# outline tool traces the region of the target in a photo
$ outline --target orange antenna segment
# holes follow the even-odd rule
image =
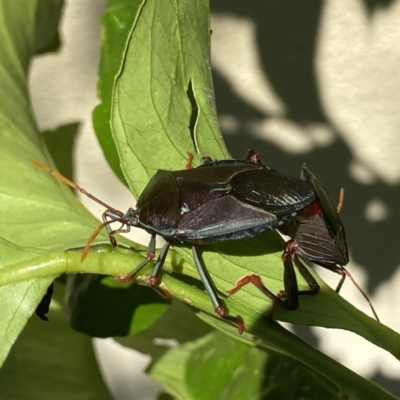
[[[342,187],[339,192],[339,200],[337,206],[337,211],[339,214],[343,206],[344,200],[345,189]]]
[[[77,190],[88,197],[104,207],[117,213],[118,215],[123,216],[123,213],[113,208],[79,186],[75,183],[64,176],[58,172],[43,164],[36,160],[29,158],[29,161],[36,166],[49,173],[69,186]]]
[[[90,247],[93,242],[98,235],[105,226],[108,225],[109,222],[113,222],[114,221],[110,221],[106,223],[102,223],[101,226],[100,224],[89,238],[87,241],[85,246],[82,252],[81,258],[81,262],[83,262],[85,259],[90,249]]]

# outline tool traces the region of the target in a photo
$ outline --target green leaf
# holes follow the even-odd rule
[[[294,360],[314,373],[319,375],[319,379],[330,381],[354,398],[366,399],[380,398],[385,399],[393,398],[382,389],[363,379],[321,353],[281,327],[275,322],[269,318],[259,315],[249,308],[235,304],[231,299],[229,303],[233,312],[240,311],[246,321],[250,322],[251,327],[239,337],[236,327],[228,325],[219,318],[209,316],[213,311],[208,295],[202,290],[197,289],[165,273],[162,279],[162,288],[170,292],[174,296],[188,302],[198,309],[204,310],[207,314],[199,314],[203,319],[232,336],[251,345],[257,344],[260,349],[273,350]],[[110,275],[124,274],[130,268],[134,254],[123,254],[120,248],[117,253],[107,251],[88,254],[88,261],[79,266],[79,253],[71,252],[38,256],[34,264],[30,261],[0,271],[0,285],[5,276],[9,283],[13,279],[25,279],[30,278],[32,273],[36,276],[57,274],[62,271],[73,272],[87,268],[84,272],[91,272],[95,271]],[[397,335],[384,326],[374,323],[380,328],[375,330],[381,333],[388,342],[390,347],[390,333],[394,339]],[[148,268],[139,278],[139,282],[148,284],[148,278],[152,268]],[[170,259],[167,263],[167,271],[171,268]],[[187,268],[187,264],[182,264],[183,269]],[[180,319],[186,323],[190,319]],[[157,354],[163,354],[163,350]]]
[[[4,361],[10,349],[45,293],[52,280],[66,269],[66,260],[62,254],[54,253],[52,258],[45,254],[50,251],[64,251],[85,243],[99,223],[78,201],[66,185],[30,163],[29,158],[41,160],[46,164],[53,166],[42,137],[38,133],[32,117],[27,90],[27,71],[29,59],[36,52],[35,35],[37,24],[36,17],[48,22],[55,29],[56,25],[50,22],[51,14],[47,14],[40,1],[20,1],[12,6],[10,2],[3,0],[0,4],[0,18],[3,22],[0,27],[0,36],[2,40],[0,51],[0,93],[4,100],[0,105],[0,123],[2,127],[2,139],[0,163],[0,198],[3,214],[0,223],[0,271],[7,275],[13,267],[17,274],[21,274],[24,270],[19,268],[21,262],[34,274],[17,283],[0,288],[1,315],[0,330],[0,365]],[[57,134],[58,145],[63,144],[62,150],[64,159],[57,157],[62,165],[66,165],[70,156],[67,150],[73,146],[66,146],[73,138],[74,126],[70,125],[51,134],[46,135],[48,142],[52,141],[50,137]],[[35,257],[44,257],[44,265],[51,268],[41,275],[36,272]],[[132,324],[146,326],[151,323],[147,318],[132,319]],[[77,253],[69,268],[81,269],[82,264]],[[42,39],[54,36],[47,28]],[[98,239],[107,240],[107,236],[103,231]],[[53,20],[58,21],[60,10],[56,11]],[[53,147],[52,152],[60,155],[60,150]],[[66,138],[61,141],[59,135],[66,133]],[[54,266],[62,267],[55,272],[51,270]]]
[[[378,399],[395,399],[391,395],[372,383],[358,376],[348,369],[333,361],[329,360],[333,375],[329,377],[325,377],[316,370],[310,369],[291,358],[271,349],[263,348],[262,344],[246,344],[220,333],[214,333],[177,348],[171,348],[150,370],[150,376],[165,386],[169,393],[179,399],[186,400],[210,398],[227,399],[259,398],[266,399],[286,398],[291,399],[326,399],[347,398],[368,400]],[[279,326],[280,333],[286,336],[287,332]],[[309,346],[311,360],[314,353]]]
[[[174,1],[167,4],[148,1],[143,5],[140,16],[131,32],[125,60],[116,84],[112,117],[112,128],[126,178],[135,196],[141,192],[156,169],[182,169],[186,158],[186,151],[197,151],[219,158],[227,155],[218,130],[212,96],[207,96],[212,90],[210,74],[208,10],[204,1],[189,3]],[[273,292],[277,293],[283,289],[282,279],[283,271],[281,257],[283,242],[275,232],[252,239],[201,246],[204,262],[217,288],[223,293],[235,286],[235,282],[241,277],[248,274],[260,275],[265,285]],[[318,296],[301,297],[301,308],[295,312],[290,312],[277,307],[274,317],[280,320],[306,325],[346,329],[355,332],[371,341],[392,352],[398,358],[400,354],[400,337],[392,331],[378,324],[347,303],[320,280],[316,278],[322,287]],[[249,285],[229,299],[228,306],[231,315],[239,314],[244,317],[248,331],[272,306],[262,293]],[[193,133],[189,128],[193,109],[187,90],[190,81],[193,85],[193,92],[199,111]],[[190,264],[194,265],[190,249],[175,244],[175,250]],[[307,284],[300,276],[299,281],[300,290],[308,288]],[[174,268],[174,272],[181,272],[179,266]],[[382,329],[387,333],[383,340]]]
[[[110,124],[112,92],[114,87],[115,79],[121,67],[124,57],[124,53],[130,31],[139,12],[144,1],[142,0],[109,0],[105,11],[102,17],[102,50],[99,73],[99,78],[97,88],[98,96],[101,102],[93,111],[93,123],[96,134],[105,156],[108,162],[115,173],[124,183],[125,181],[120,165],[120,162],[111,132]]]
[[[36,308],[51,283],[52,279],[47,277],[42,279],[29,280],[19,283],[0,287],[0,301],[2,305],[0,313],[0,332],[3,332],[0,336],[0,365],[3,363],[19,334]],[[23,249],[19,248],[11,243],[2,240],[0,259],[0,265],[5,266],[9,263],[17,262],[29,259],[34,255],[42,254],[40,251],[29,248]]]
[[[48,131],[43,132],[43,137],[49,152],[57,168],[63,175],[72,180],[73,178],[73,165],[72,154],[75,141],[78,132],[79,124],[77,123],[72,123],[57,128],[56,130]]]
[[[147,251],[136,245],[131,249],[110,249],[106,246],[94,247],[84,263],[80,262],[80,250],[64,252],[69,248],[83,245],[98,223],[77,201],[65,185],[26,162],[30,156],[51,164],[42,140],[38,135],[31,117],[26,87],[26,75],[29,59],[35,50],[33,37],[34,13],[29,7],[12,9],[6,6],[1,9],[3,21],[14,23],[0,27],[4,45],[0,50],[0,78],[4,84],[0,89],[4,101],[0,106],[0,121],[4,127],[0,163],[0,200],[4,211],[0,226],[0,285],[9,284],[0,289],[2,305],[2,354],[3,359],[36,306],[51,280],[63,272],[72,273],[83,272],[110,275],[125,275],[142,260]],[[215,158],[228,157],[218,129],[213,101],[209,54],[208,2],[197,0],[190,3],[176,0],[168,3],[148,0],[143,3],[131,29],[124,48],[116,63],[121,66],[113,96],[112,122],[113,134],[128,183],[137,196],[158,168],[181,169],[186,162],[186,151],[196,153],[195,164],[199,155],[209,155]],[[281,239],[272,234],[234,243],[229,242],[203,247],[203,259],[231,315],[242,315],[246,323],[246,331],[240,338],[235,327],[216,317],[208,296],[199,283],[190,251],[177,245],[168,253],[161,288],[203,312],[198,314],[211,325],[242,341],[267,351],[273,350],[297,362],[329,390],[333,384],[354,398],[392,398],[388,394],[342,367],[285,330],[265,315],[271,303],[253,287],[249,286],[229,298],[224,297],[225,291],[233,287],[237,279],[250,272],[258,274],[273,292],[282,289]],[[398,357],[400,348],[398,335],[355,310],[321,282],[322,290],[318,296],[302,298],[300,310],[292,313],[277,308],[274,317],[299,323],[344,328],[360,333]],[[130,330],[137,331],[150,325],[157,310],[148,314],[140,312],[136,322],[131,308],[123,320],[131,321]],[[138,284],[149,285],[150,265],[135,277]],[[181,384],[179,391],[183,398],[194,394]],[[265,355],[257,356],[252,369],[266,359]],[[182,378],[171,371],[171,381],[181,382]],[[300,288],[307,287],[303,280],[299,279]],[[178,369],[183,373],[185,366],[178,365]],[[108,240],[103,233],[100,239]]]
[[[110,278],[98,275],[86,275],[71,275],[68,280],[68,297],[67,295],[69,321],[74,328],[95,337],[106,337],[132,335],[147,328],[163,315],[168,308],[168,302],[152,289],[129,283],[122,284],[114,281]]]
[[[216,117],[210,67],[210,35],[208,2],[201,0],[184,3],[180,1],[158,2],[153,1],[143,3],[140,15],[131,32],[124,62],[114,90],[112,117],[112,130],[126,179],[136,198],[142,192],[150,177],[159,169],[182,169],[186,162],[188,152],[220,158],[226,158],[228,154],[219,130]]]
[[[34,36],[35,40],[35,55],[58,50],[60,42],[58,31],[58,26],[64,2],[63,0],[42,0],[36,2],[36,27]]]
[[[315,379],[315,375],[306,368],[290,359],[272,351],[264,351],[256,347],[252,347],[231,338],[226,338],[222,333],[215,333],[197,341],[191,350],[186,358],[185,371],[186,384],[193,399],[214,398],[230,400],[240,400],[246,398],[253,398],[274,399],[278,398],[295,399],[337,399],[338,389],[328,381]]]
[[[90,337],[75,331],[69,327],[65,320],[64,311],[62,305],[65,292],[65,286],[55,281],[55,289],[51,309],[50,321],[46,323],[36,318],[32,318],[24,331],[18,339],[0,373],[0,396],[5,399],[25,399],[36,400],[54,399],[55,393],[60,400],[67,399],[98,400],[111,398],[101,376],[94,353]]]
[[[2,141],[0,163],[0,199],[3,215],[0,222],[0,230],[5,246],[0,257],[2,267],[34,257],[42,253],[32,247],[40,247],[44,248],[54,246],[57,237],[52,235],[49,219],[56,220],[50,206],[48,215],[45,208],[38,206],[38,199],[46,199],[46,192],[35,179],[29,178],[32,170],[28,161],[29,157],[39,157],[44,148],[42,142],[36,135],[35,126],[31,115],[27,92],[27,72],[30,57],[56,34],[56,28],[60,13],[61,1],[47,1],[48,13],[44,19],[43,1],[35,0],[12,2],[2,0],[0,4],[0,36],[2,40],[0,51],[0,94],[3,99],[0,106],[0,124],[2,128]],[[0,288],[0,301],[2,305],[0,328],[1,332],[0,363],[4,360],[10,348],[53,279],[38,279]],[[39,41],[41,45],[35,42],[35,35],[44,20],[48,21]],[[40,234],[47,231],[47,235]]]
[[[141,352],[141,353],[150,355],[152,359],[152,364],[156,363],[157,361],[169,348],[167,344],[172,339],[175,344],[181,344],[198,339],[214,329],[209,325],[197,318],[191,307],[176,300],[172,300],[171,305],[162,317],[160,318],[146,330],[134,335],[115,339],[121,344]]]

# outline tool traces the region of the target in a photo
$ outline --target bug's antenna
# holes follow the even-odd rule
[[[101,205],[106,208],[113,211],[122,216],[123,214],[119,211],[110,206],[99,199],[79,186],[75,183],[64,176],[58,172],[43,164],[36,160],[29,158],[29,161],[36,166],[49,173],[69,186],[75,189]]]
[[[339,193],[339,199],[336,209],[337,207],[337,211],[339,214],[343,206],[344,201],[345,189],[342,187],[341,186]]]
[[[343,283],[346,276],[348,276],[355,286],[359,291],[368,303],[373,314],[375,319],[379,322],[380,322],[380,320],[373,306],[371,301],[366,293],[356,281],[350,273],[346,268],[342,267],[339,273],[343,276],[337,287],[335,291],[339,294],[340,288],[341,288]]]
[[[119,222],[124,223],[123,219],[113,219],[108,221],[107,221],[100,224],[89,238],[86,243],[81,256],[81,261],[82,263],[85,259],[89,251],[91,245],[95,239],[104,227],[106,227],[112,223],[115,222]],[[113,244],[111,237],[113,237],[111,231],[109,234],[111,244]]]
[[[348,276],[354,285],[359,291],[368,303],[373,314],[375,318],[379,323],[381,321],[380,320],[373,306],[371,301],[366,293],[356,281],[350,273],[346,268],[342,267],[342,269],[341,269],[343,277],[339,283],[336,289],[337,294],[339,292],[342,285],[346,276]],[[337,212],[339,213],[343,207],[345,191],[343,187],[340,189],[339,196],[339,200],[337,206]]]
[[[90,246],[95,239],[103,228],[107,227],[109,237],[111,245],[114,246],[117,244],[113,235],[115,231],[110,230],[109,225],[114,222],[120,222],[124,225],[126,221],[123,217],[124,215],[121,211],[117,210],[105,203],[58,172],[43,164],[36,160],[30,158],[29,160],[36,166],[40,168],[49,173],[69,186],[77,190],[88,197],[101,205],[107,209],[103,216],[103,223],[97,227],[93,234],[89,238],[83,250],[81,257],[81,263],[85,259],[89,251]],[[107,221],[105,220],[108,211],[116,215],[111,218],[113,219]]]
[[[353,283],[357,288],[369,304],[372,312],[375,318],[379,323],[380,321],[380,320],[369,298],[365,292],[355,280],[350,273],[346,270],[346,273]]]

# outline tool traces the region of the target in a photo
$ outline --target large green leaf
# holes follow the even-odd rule
[[[95,337],[106,337],[132,335],[149,327],[167,310],[169,302],[152,289],[129,283],[122,284],[104,276],[98,275],[70,275],[68,282],[68,315],[71,325],[76,329]]]
[[[187,302],[195,308],[205,311],[199,315],[214,326],[235,338],[268,351],[272,350],[288,357],[316,375],[320,381],[328,380],[354,398],[373,398],[378,395],[383,399],[389,399],[393,397],[368,381],[363,379],[321,353],[278,325],[275,321],[254,311],[251,307],[237,304],[230,298],[229,305],[232,312],[241,314],[251,327],[241,336],[238,335],[236,327],[228,325],[218,318],[210,317],[213,312],[208,296],[205,292],[169,275],[164,274],[162,288],[168,290],[170,294]],[[52,274],[58,274],[63,271],[72,272],[97,272],[113,275],[125,274],[131,267],[131,262],[140,256],[134,253],[118,251],[111,253],[107,251],[88,254],[89,262],[79,265],[80,253],[74,252],[40,255],[33,261],[20,263],[13,267],[0,271],[0,284],[4,283],[1,279],[11,282],[15,279],[25,279],[31,276],[44,276]],[[391,350],[391,339],[396,340],[396,334],[383,326],[375,322],[375,329],[373,324],[369,325],[374,330],[371,334],[376,336],[380,333],[384,339],[382,343]],[[148,284],[148,278],[152,268],[147,268],[144,274],[140,276],[139,282]],[[170,271],[175,263],[171,264],[171,258],[166,262],[166,269]],[[188,271],[189,266],[185,263],[180,263],[184,272]],[[141,351],[148,352],[150,347],[141,347]],[[176,375],[180,372],[170,370],[171,374]]]
[[[88,272],[109,275],[124,275],[142,260],[145,254],[144,248],[110,250],[106,245],[95,248],[81,264],[79,251],[63,252],[68,248],[83,245],[97,223],[78,203],[69,189],[49,175],[31,166],[27,161],[30,156],[51,164],[42,140],[38,137],[30,115],[26,86],[26,70],[29,58],[34,52],[32,31],[25,32],[35,19],[27,10],[12,13],[4,6],[1,12],[7,12],[2,18],[25,26],[21,33],[14,31],[0,32],[5,37],[14,35],[19,38],[5,46],[6,51],[0,50],[0,78],[6,82],[0,89],[5,101],[1,105],[1,121],[4,127],[0,163],[0,200],[5,212],[0,224],[0,252],[5,257],[1,259],[0,284],[5,286],[0,291],[3,308],[1,354],[3,359],[42,296],[51,279],[62,273]],[[195,166],[200,154],[222,159],[228,156],[217,127],[209,65],[209,44],[208,5],[202,1],[185,2],[176,0],[168,3],[148,0],[142,3],[137,19],[132,18],[133,24],[118,63],[121,67],[113,96],[112,127],[124,174],[133,192],[138,196],[157,168],[179,169],[186,163],[186,151],[196,153]],[[283,353],[317,375],[321,381],[329,381],[354,397],[362,398],[363,394],[375,393],[385,399],[390,396],[352,375],[265,316],[271,304],[254,287],[247,287],[235,295],[224,300],[231,315],[242,315],[246,323],[246,332],[240,339],[261,348]],[[203,258],[221,294],[232,287],[237,279],[250,272],[258,273],[270,289],[276,292],[282,288],[281,239],[270,234],[243,241],[204,246]],[[294,313],[279,309],[273,314],[276,318],[308,325],[316,325],[353,330],[399,357],[400,348],[398,335],[359,312],[319,281],[322,289],[318,296],[302,298],[300,310]],[[168,255],[161,287],[172,295],[203,311],[200,316],[212,325],[238,339],[237,329],[215,317],[209,298],[199,284],[190,252],[187,248],[176,246]],[[137,277],[137,283],[148,285],[150,266]],[[148,326],[147,319],[140,321],[142,327]],[[306,283],[300,279],[299,286],[305,289]]]
[[[129,38],[125,59],[115,87],[113,102],[112,123],[113,132],[125,176],[132,191],[136,197],[142,192],[149,179],[157,169],[183,169],[187,158],[187,151],[199,155],[210,155],[220,159],[228,156],[217,124],[210,67],[210,35],[208,2],[199,0],[185,4],[179,1],[158,3],[153,1],[146,1],[143,6]]]
[[[126,58],[115,86],[112,120],[113,133],[126,178],[133,192],[137,194],[141,192],[149,178],[157,168],[168,169],[179,169],[185,164],[186,150],[210,155],[217,158],[224,157],[226,153],[215,120],[211,80],[209,66],[209,29],[206,2],[199,1],[188,4],[177,1],[162,5],[153,1],[146,1],[132,31],[126,53]],[[203,246],[203,258],[213,280],[220,291],[225,292],[234,286],[237,279],[246,274],[253,273],[260,275],[265,285],[275,293],[282,289],[282,262],[280,258],[283,244],[276,234],[268,234],[254,239]],[[316,297],[301,298],[301,308],[294,313],[278,309],[273,317],[282,320],[302,324],[347,329],[357,333],[387,349],[398,357],[400,353],[400,337],[388,328],[383,328],[373,320],[358,312],[317,278],[320,283],[322,292]],[[249,286],[230,298],[229,308],[232,315],[236,315],[236,306],[239,314],[246,317],[247,328],[251,331],[252,324],[269,309],[270,304],[260,292]],[[191,81],[193,85],[193,92],[198,108],[197,122],[191,132],[189,127],[193,110],[187,88]],[[193,265],[191,253],[186,247],[175,247],[176,251],[188,262]],[[299,278],[300,289],[307,288],[305,281]],[[383,340],[381,329],[389,335]],[[181,271],[178,265],[173,271]]]
[[[169,350],[150,371],[150,375],[165,386],[169,392],[178,399],[186,400],[210,398],[230,400],[248,398],[274,399],[278,398],[293,399],[326,399],[347,398],[368,400],[381,399],[393,399],[394,397],[377,386],[361,378],[346,368],[332,361],[328,361],[334,368],[335,377],[325,377],[317,371],[307,367],[288,356],[279,353],[270,348],[266,350],[260,342],[257,346],[251,346],[218,333],[213,333],[191,343]],[[287,336],[282,328],[278,328],[282,335]],[[314,355],[310,354],[311,360]]]
[[[107,4],[106,10],[102,17],[103,32],[102,39],[102,51],[97,89],[101,103],[93,110],[93,123],[97,137],[109,164],[118,177],[125,182],[120,166],[120,162],[114,142],[111,135],[110,123],[112,92],[114,87],[115,79],[121,67],[124,52],[131,29],[144,1],[142,0],[109,0]]]
[[[0,94],[3,99],[0,106],[1,144],[0,155],[0,199],[3,215],[0,222],[0,236],[8,246],[1,254],[1,268],[34,257],[39,253],[35,248],[48,249],[55,248],[68,237],[68,229],[79,227],[82,233],[87,228],[80,219],[83,214],[81,205],[77,205],[78,212],[72,208],[67,210],[58,204],[66,196],[73,197],[70,193],[54,181],[47,187],[48,178],[32,173],[35,169],[29,164],[28,157],[42,158],[45,151],[43,143],[37,134],[30,110],[27,89],[27,73],[30,57],[37,51],[44,48],[54,39],[62,2],[55,0],[47,2],[45,8],[40,0],[11,2],[2,0],[0,4],[0,35],[2,43],[0,50]],[[0,301],[2,305],[1,318],[0,360],[3,361],[14,341],[32,313],[51,282],[49,277],[0,288]],[[64,220],[56,223],[60,211],[66,211]],[[53,199],[49,199],[49,192],[54,188]],[[38,39],[34,33],[41,31],[41,35]],[[74,241],[69,239],[70,245]]]
[[[39,255],[45,255],[51,251],[61,251],[84,244],[98,224],[97,220],[77,201],[68,187],[34,166],[29,162],[29,158],[40,160],[49,165],[54,165],[49,157],[43,139],[38,133],[32,117],[27,90],[27,73],[30,57],[54,42],[62,2],[54,0],[43,5],[44,0],[19,2],[12,5],[4,0],[0,2],[0,18],[2,22],[0,29],[2,44],[0,51],[0,93],[4,100],[0,106],[1,137],[2,141],[0,152],[0,201],[2,205],[3,216],[0,222],[0,268],[3,272],[12,265],[20,274],[19,263],[24,262],[35,268],[33,259]],[[48,272],[41,275],[34,274],[34,279],[0,288],[1,313],[0,332],[0,364],[4,361],[10,349],[54,278],[63,272]],[[71,125],[54,132],[45,134],[46,139],[61,166],[69,165],[65,172],[70,175],[71,140],[77,126]],[[128,330],[124,334],[146,327],[161,314],[159,310],[148,310],[144,317],[126,316],[132,320]],[[83,266],[78,255],[73,262],[77,271]],[[57,265],[57,253],[47,259]],[[103,232],[99,238],[107,239]],[[34,33],[40,33],[40,38],[36,37]],[[138,311],[141,304],[137,304]]]
[[[181,169],[185,163],[187,150],[199,155],[210,155],[216,159],[228,156],[216,126],[209,65],[209,30],[206,3],[201,1],[185,4],[178,1],[162,4],[148,0],[143,5],[129,39],[125,60],[116,83],[113,102],[112,123],[113,133],[126,179],[135,195],[140,194],[156,169]],[[213,280],[222,292],[232,288],[239,277],[249,273],[257,273],[271,290],[277,292],[282,288],[282,263],[280,258],[281,242],[273,234],[251,240],[214,245],[204,246],[203,258]],[[302,324],[348,329],[357,333],[388,350],[399,358],[399,336],[389,329],[381,326],[352,307],[319,280],[322,289],[319,296],[301,299],[301,309],[293,314],[279,308],[274,316],[279,319]],[[239,314],[244,317],[250,332],[257,331],[260,338],[267,339],[269,332],[256,329],[258,322],[262,320],[270,305],[256,289],[249,287],[229,299],[228,306],[231,315]],[[176,251],[187,261],[193,265],[190,251],[184,248],[175,247]],[[193,290],[189,297],[186,291],[183,295],[201,309]],[[279,351],[287,351],[287,346],[278,340],[274,344]],[[321,364],[310,365],[305,357],[301,360],[312,369],[320,370]],[[184,297],[168,285],[167,276],[163,283],[178,297]],[[183,272],[180,266],[172,266],[174,271]],[[305,282],[300,279],[300,288],[307,288]],[[195,275],[186,269],[185,274]],[[329,373],[324,376],[329,380]]]
[[[214,330],[211,325],[206,323],[196,316],[191,307],[177,300],[172,300],[172,304],[163,316],[147,329],[133,335],[115,339],[121,344],[145,354],[150,354],[153,365],[158,363],[158,359],[169,350],[168,343],[172,339],[175,344],[183,344],[198,339]]]
[[[32,318],[24,331],[18,339],[1,371],[0,378],[0,397],[6,399],[23,399],[38,400],[53,399],[56,393],[58,399],[105,400],[111,398],[100,374],[90,337],[75,331],[66,323],[63,306],[65,290],[64,284],[55,282],[55,292],[52,304],[51,319],[49,323],[45,323],[37,318]]]

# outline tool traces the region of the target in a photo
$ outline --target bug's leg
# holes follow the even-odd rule
[[[301,262],[296,253],[297,251],[297,246],[293,239],[285,243],[285,249],[282,258],[284,263],[285,271],[284,276],[285,294],[287,306],[288,309],[293,310],[297,309],[299,305],[298,296],[301,295],[313,295],[318,294],[320,287],[314,278],[303,263]],[[306,281],[310,289],[308,290],[303,290],[299,291],[296,277],[293,265],[293,261],[302,276]]]
[[[170,245],[169,243],[166,243],[163,247],[160,253],[151,275],[149,279],[150,285],[153,289],[157,291],[161,296],[165,298],[169,298],[169,294],[166,290],[162,289],[159,287],[160,283],[159,275],[161,271],[165,261]]]
[[[187,162],[185,168],[186,169],[191,169],[193,168],[192,164],[193,158],[193,154],[189,152],[187,152]]]
[[[307,283],[310,289],[311,290],[306,290],[298,291],[299,295],[314,295],[319,293],[320,287],[319,285],[311,274],[306,267],[300,260],[297,256],[296,254],[293,258],[296,266],[300,273]]]
[[[341,267],[333,271],[341,275],[341,278],[335,289],[335,292],[338,293],[339,293],[342,287],[346,277],[349,273],[348,272],[344,267]],[[357,284],[356,286],[358,286]]]
[[[130,231],[130,227],[129,226],[125,229],[123,229],[124,224],[122,224],[121,228],[118,230],[112,230],[110,224],[110,222],[114,220],[119,219],[123,217],[123,213],[118,211],[119,212],[114,212],[117,210],[114,210],[106,209],[102,216],[103,224],[104,222],[109,237],[110,243],[112,247],[116,247],[117,245],[116,238],[115,240],[114,234],[118,232],[119,233],[129,232]]]
[[[232,321],[237,325],[240,335],[244,330],[244,322],[241,316],[231,317],[226,311],[224,306],[218,296],[214,287],[211,279],[201,260],[199,255],[197,246],[193,245],[192,248],[193,256],[196,268],[208,294],[210,298],[213,305],[215,311],[221,318]]]
[[[347,269],[342,266],[338,265],[336,269],[333,271],[343,276],[342,277],[335,290],[338,294],[343,284],[346,277],[347,275],[359,291],[361,294],[369,304],[371,310],[373,314],[375,319],[379,322],[380,322],[380,320],[373,306],[371,301],[366,293],[361,287],[355,280]]]
[[[109,214],[106,212],[111,210],[107,210],[103,215],[103,222],[93,233],[89,238],[86,243],[85,247],[83,249],[81,256],[81,262],[84,261],[90,249],[91,245],[102,229],[106,226],[111,246],[115,247],[118,245],[114,236],[117,233],[125,233],[130,232],[130,225],[127,224],[126,220],[121,217],[114,217],[107,221],[107,215]],[[109,225],[114,222],[119,222],[122,224],[120,228],[116,230],[111,230]]]
[[[288,241],[286,245],[282,258],[284,265],[284,276],[283,278],[285,290],[275,294],[266,287],[259,276],[255,274],[244,276],[237,282],[235,287],[229,291],[229,296],[235,293],[245,285],[249,283],[253,284],[257,288],[272,301],[272,305],[268,315],[272,316],[276,303],[288,310],[296,310],[299,305],[298,298],[299,290],[298,292],[297,280],[294,269],[292,258],[292,247]]]
[[[200,165],[203,165],[213,163],[213,159],[209,156],[203,156],[200,161]]]
[[[262,164],[260,153],[254,149],[249,149],[246,153],[243,159],[246,161],[249,161],[255,164]]]
[[[214,162],[212,158],[209,156],[202,156],[200,160],[200,165],[202,165],[209,164]],[[192,166],[193,154],[189,152],[187,153],[188,157],[188,161],[186,165],[186,169],[190,169],[194,168]]]
[[[274,303],[277,303],[283,307],[287,309],[293,310],[297,308],[292,308],[287,305],[287,301],[281,299],[287,296],[285,291],[280,291],[277,295],[270,291],[263,283],[260,276],[255,274],[250,274],[252,275],[247,275],[239,279],[236,284],[235,287],[229,290],[228,293],[230,295],[234,294],[240,290],[244,286],[250,283],[254,285],[258,289]],[[271,315],[271,311],[267,314]]]
[[[291,241],[286,242],[286,243],[284,252],[282,258],[284,266],[284,278],[283,278],[286,298],[284,302],[286,305],[284,307],[290,310],[296,310],[299,306],[299,302],[298,297],[299,293],[296,275],[293,264],[293,255],[291,252]]]
[[[155,256],[156,236],[154,233],[151,237],[150,242],[148,246],[147,255],[146,259],[143,261],[129,273],[127,275],[123,276],[113,276],[113,279],[117,281],[122,283],[124,282],[128,282],[132,281],[133,277],[143,269],[147,264],[153,260]]]

